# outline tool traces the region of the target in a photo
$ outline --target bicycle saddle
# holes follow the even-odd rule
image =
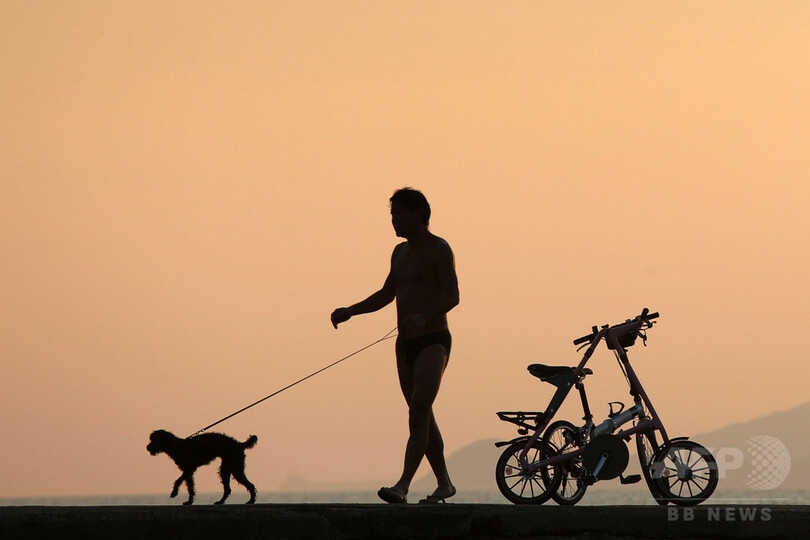
[[[541,364],[532,364],[527,368],[531,375],[539,378],[544,381],[557,375],[574,373],[575,367],[563,366],[549,366]],[[589,375],[593,373],[591,369],[587,368],[583,368],[582,373],[585,375]]]

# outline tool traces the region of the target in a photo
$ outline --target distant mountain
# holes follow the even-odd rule
[[[808,442],[807,430],[810,423],[810,401],[790,410],[777,412],[749,421],[730,425],[715,431],[694,436],[694,440],[711,449],[721,469],[721,488],[739,488],[768,489],[778,482],[780,476],[785,478],[778,487],[785,489],[806,489],[810,484],[810,446]]]
[[[495,481],[495,465],[501,453],[505,449],[495,447],[495,442],[501,440],[492,438],[474,442],[458,450],[447,457],[448,470],[450,471],[452,480],[459,491],[492,491],[497,492]],[[413,485],[413,489],[430,493],[437,486],[432,473],[416,480]]]
[[[718,462],[721,476],[720,487],[724,489],[740,489],[763,490],[778,487],[784,489],[806,489],[810,484],[810,446],[807,442],[807,430],[810,425],[810,401],[791,410],[773,413],[750,421],[735,424],[690,438],[711,450]],[[494,476],[495,464],[503,449],[494,447],[495,439],[487,439],[474,442],[448,456],[447,461],[454,482],[459,490],[470,491],[496,491]],[[418,478],[413,488],[422,491],[434,488],[436,483],[431,474]],[[639,472],[634,451],[636,445],[630,444],[631,460],[627,470],[627,474]]]

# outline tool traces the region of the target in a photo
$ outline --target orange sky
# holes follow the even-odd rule
[[[514,436],[495,416],[496,410],[544,408],[552,389],[526,374],[527,363],[574,364],[580,359],[570,342],[596,324],[620,321],[647,306],[662,313],[646,348],[633,349],[631,358],[672,435],[691,435],[807,402],[806,325],[810,308],[810,39],[810,6],[805,2],[129,2],[11,2],[0,3],[0,252],[0,358],[4,443],[0,449],[0,496],[168,492],[175,468],[168,459],[147,455],[148,432],[163,427],[184,436],[383,336],[395,324],[393,307],[333,330],[327,317],[333,308],[362,299],[382,284],[395,239],[389,223],[387,199],[397,187],[409,184],[424,190],[435,211],[430,228],[455,250],[462,302],[450,315],[454,353],[435,409],[450,453],[480,438]],[[320,482],[396,480],[401,467],[407,420],[388,341],[217,427],[237,437],[260,436],[248,459],[249,475],[261,491],[272,491],[292,473]],[[606,350],[592,358],[591,403],[599,416],[607,412],[605,401],[628,398],[615,362]],[[213,470],[197,475],[200,490],[218,490]],[[574,421],[581,415],[571,406],[562,413]]]

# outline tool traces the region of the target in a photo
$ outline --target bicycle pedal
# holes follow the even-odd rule
[[[641,475],[635,474],[626,476],[620,476],[620,483],[624,485],[633,484],[638,483],[641,479]]]

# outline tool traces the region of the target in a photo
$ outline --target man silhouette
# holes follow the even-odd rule
[[[396,299],[398,334],[395,350],[400,385],[409,408],[409,438],[406,446],[403,472],[396,485],[379,489],[378,496],[388,503],[406,503],[410,484],[424,455],[437,478],[438,488],[420,503],[441,502],[457,493],[446,468],[443,440],[432,410],[450,354],[451,340],[446,314],[459,303],[459,293],[453,253],[447,242],[429,231],[430,206],[422,193],[408,187],[395,192],[390,199],[390,209],[393,227],[397,236],[407,240],[394,248],[389,273],[381,289],[364,300],[349,307],[338,308],[330,315],[334,328],[356,315],[377,311]]]

